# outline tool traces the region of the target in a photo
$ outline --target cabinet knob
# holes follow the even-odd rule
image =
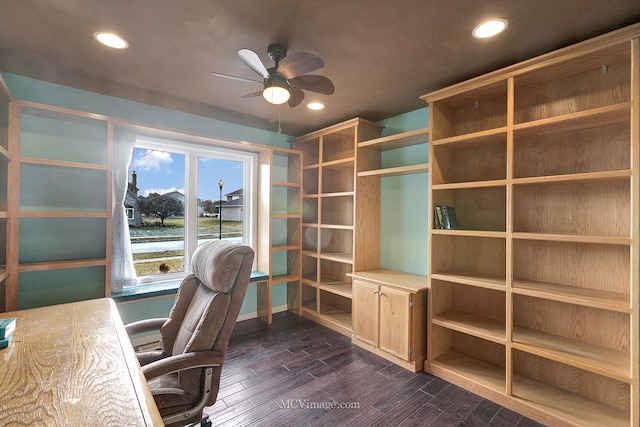
[[[384,296],[385,295],[381,290],[379,293],[379,296]]]
[[[376,290],[372,292],[375,294],[376,295],[380,294],[379,293],[379,291]]]

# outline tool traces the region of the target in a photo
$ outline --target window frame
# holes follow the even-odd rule
[[[184,216],[185,220],[184,237],[184,272],[162,273],[137,277],[137,285],[163,282],[177,280],[181,280],[191,272],[190,265],[191,258],[198,244],[198,158],[204,157],[238,161],[244,163],[243,183],[243,227],[242,244],[247,245],[257,252],[258,232],[258,173],[259,157],[257,152],[218,146],[211,144],[206,144],[138,135],[135,143],[134,148],[148,149],[185,155],[185,174],[184,178],[185,196]],[[256,270],[258,260],[254,259],[252,271]]]

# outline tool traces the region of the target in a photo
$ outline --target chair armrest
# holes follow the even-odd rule
[[[162,326],[168,318],[152,318],[133,322],[126,325],[125,326],[127,333],[130,337],[139,334],[147,332],[155,331],[159,331],[161,326]]]
[[[202,351],[200,352],[193,352],[167,357],[157,361],[148,364],[142,367],[142,371],[148,381],[162,375],[190,369],[223,365],[224,358],[224,354],[214,351]]]

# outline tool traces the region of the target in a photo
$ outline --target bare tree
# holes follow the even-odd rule
[[[171,216],[184,216],[184,207],[182,202],[169,195],[162,195],[155,193],[151,193],[146,197],[141,197],[139,198],[141,205],[142,212],[149,216],[152,215],[161,219],[161,226],[164,226],[164,219]]]

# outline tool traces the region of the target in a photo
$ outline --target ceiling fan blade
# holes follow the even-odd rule
[[[300,89],[296,87],[291,87],[290,90],[290,95],[291,95],[288,101],[287,100],[288,104],[291,108],[295,107],[301,103],[305,96],[303,91]]]
[[[241,96],[242,99],[244,99],[259,96],[263,94],[263,91],[261,90],[245,95]]]
[[[279,65],[276,73],[287,80],[294,77],[314,71],[323,67],[325,62],[319,57],[313,54],[305,52],[296,52],[285,57]]]
[[[258,80],[250,79],[242,77],[225,74],[221,73],[214,72],[210,73],[214,76],[219,77],[235,80],[245,82],[263,84],[263,82]]]
[[[269,74],[266,68],[255,52],[249,49],[241,49],[238,51],[238,55],[243,62],[248,65],[251,69],[264,78],[269,78]]]
[[[295,77],[289,80],[290,84],[301,89],[319,93],[329,95],[333,94],[335,90],[334,86],[330,79],[320,75],[300,75],[302,76]]]

